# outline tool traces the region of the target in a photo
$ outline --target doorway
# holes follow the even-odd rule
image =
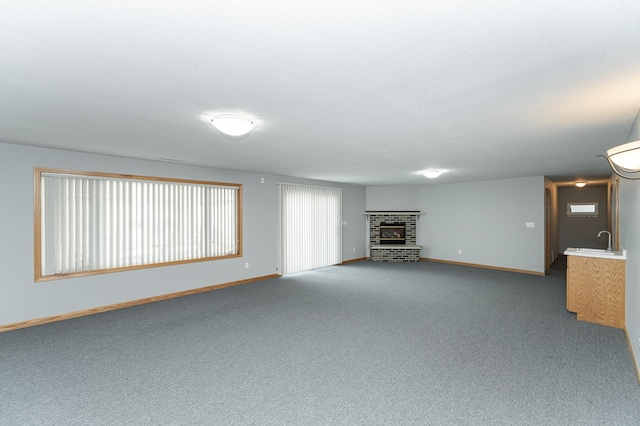
[[[607,185],[589,185],[583,188],[571,187],[558,187],[558,248],[561,254],[569,247],[607,248],[608,242],[607,238],[597,236],[600,231],[610,229],[608,225],[609,197]]]

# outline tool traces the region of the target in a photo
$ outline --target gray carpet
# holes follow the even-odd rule
[[[411,264],[361,262],[311,271],[251,284],[0,334],[0,425],[122,424],[135,425],[251,424],[260,425],[426,425],[640,425],[640,389],[622,330],[577,321],[565,308],[564,274],[557,272],[541,277],[426,262]]]

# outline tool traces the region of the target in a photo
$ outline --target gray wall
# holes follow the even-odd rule
[[[419,245],[423,246],[421,257],[542,273],[545,271],[544,252],[544,195],[545,187],[544,178],[540,176],[524,178],[430,186],[421,187],[419,209],[428,213],[420,218]],[[534,228],[526,228],[526,222],[534,223]]]
[[[384,211],[388,210],[401,211],[414,211],[419,210],[419,186],[370,186],[366,188],[366,209],[369,211]]]
[[[0,143],[0,188],[3,200],[0,210],[0,255],[2,270],[0,285],[0,325],[83,310],[133,300],[273,274],[277,273],[278,253],[277,181],[281,181],[339,187],[343,187],[343,219],[348,223],[343,228],[343,259],[347,260],[365,257],[365,219],[362,213],[365,209],[366,187],[261,174],[191,166],[6,144]],[[34,283],[33,260],[33,167],[45,167],[102,172],[144,175],[239,183],[243,184],[243,258],[238,258],[161,267],[75,278]],[[244,262],[249,262],[250,268],[244,269]],[[263,176],[266,183],[260,183]]]
[[[607,186],[588,186],[583,188],[571,187],[562,187],[558,188],[558,230],[559,240],[558,244],[561,252],[563,252],[569,247],[578,247],[607,248],[608,240],[606,236],[596,237],[599,231],[607,229],[607,220],[608,190]],[[599,213],[598,217],[568,217],[566,213],[566,207],[569,202],[573,203],[590,202],[599,202]]]
[[[640,368],[640,247],[640,181],[633,181],[620,179],[620,239],[621,247],[627,250],[626,271],[626,327],[631,344],[633,355],[637,368]]]
[[[426,212],[418,221],[418,244],[423,246],[420,257],[544,273],[544,177],[530,177],[525,178],[455,184],[429,185],[418,187],[367,187],[367,210],[418,210]],[[534,222],[535,228],[525,228],[525,222]],[[458,249],[462,249],[462,254],[458,254]]]

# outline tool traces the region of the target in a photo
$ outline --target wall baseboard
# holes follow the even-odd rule
[[[627,341],[628,347],[635,369],[636,375],[639,383],[640,385],[640,367],[636,361],[636,359],[634,355],[633,345],[625,323],[624,330]]]
[[[367,260],[367,258],[363,257],[364,258],[361,258],[346,260],[343,261],[339,264],[342,265],[357,262],[365,260]]]
[[[487,265],[477,264],[437,259],[427,258],[422,258],[421,256],[420,261],[428,261],[440,263],[444,263],[479,268],[511,272],[533,275],[541,276],[545,276],[545,272],[540,272],[527,270],[499,267]]]
[[[194,289],[151,297],[99,307],[80,311],[76,311],[58,315],[40,318],[3,325],[0,325],[0,333],[59,321],[120,309],[160,301],[224,288],[251,283],[279,277],[278,273],[259,277],[236,281],[215,285]]]

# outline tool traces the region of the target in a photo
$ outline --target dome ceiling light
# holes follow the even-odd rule
[[[422,171],[423,176],[424,176],[431,179],[439,177],[443,172],[443,170],[434,169],[430,169],[423,172]]]
[[[235,114],[221,114],[210,119],[212,125],[218,130],[224,134],[230,136],[242,136],[248,134],[255,126],[255,122],[251,119]]]

